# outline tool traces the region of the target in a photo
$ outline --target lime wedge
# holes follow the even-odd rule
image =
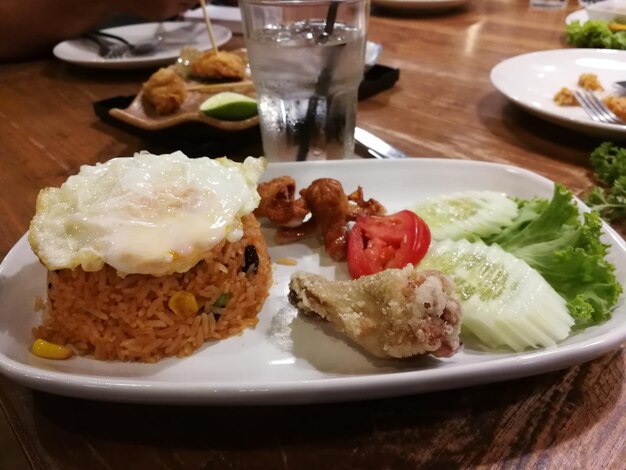
[[[238,121],[250,118],[258,114],[256,100],[242,94],[231,92],[222,92],[212,96],[203,102],[200,106],[200,111],[207,116],[217,119],[227,121]]]

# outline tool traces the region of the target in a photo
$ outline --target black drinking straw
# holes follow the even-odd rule
[[[330,56],[325,66],[322,70],[316,83],[314,94],[309,100],[300,142],[297,155],[297,161],[305,161],[309,150],[318,102],[320,96],[326,96],[328,92],[337,54],[339,48],[331,48]],[[333,32],[336,19],[339,1],[333,1],[329,6],[326,18],[324,30],[316,40],[317,44],[322,44],[328,41]]]

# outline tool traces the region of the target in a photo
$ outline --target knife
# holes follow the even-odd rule
[[[409,158],[407,154],[387,143],[383,140],[362,128],[356,127],[355,130],[354,137],[356,142],[366,148],[369,154],[374,157],[380,159],[396,159]]]

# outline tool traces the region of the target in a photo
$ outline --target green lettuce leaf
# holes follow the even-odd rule
[[[600,20],[589,20],[581,24],[577,19],[566,26],[566,40],[568,44],[578,47],[591,48],[605,48],[622,49],[626,48],[626,38],[622,31],[615,33],[610,30],[606,21]]]
[[[608,220],[617,220],[626,218],[626,148],[620,147],[610,142],[604,142],[591,153],[590,160],[591,165],[601,186],[595,186],[585,198],[585,202],[594,210],[600,213],[602,217]]]
[[[601,242],[602,223],[598,213],[585,213],[581,222],[578,209],[569,190],[560,184],[556,184],[552,201],[537,199],[519,201],[520,213],[511,225],[498,234],[484,239],[487,244],[497,243],[505,250],[522,259],[539,272],[565,300],[578,328],[583,328],[610,318],[612,309],[616,304],[623,289],[615,278],[615,267],[604,258],[609,246]]]
[[[611,142],[604,142],[590,153],[590,162],[599,180],[607,185],[611,185],[621,176],[626,176],[626,148],[619,147]]]

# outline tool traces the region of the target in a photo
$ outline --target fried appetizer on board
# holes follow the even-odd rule
[[[194,75],[200,78],[207,79],[235,79],[240,80],[244,78],[246,65],[243,57],[235,53],[224,51],[217,51],[211,50],[203,53],[192,62],[191,67]]]
[[[173,70],[169,68],[161,68],[150,77],[142,86],[143,100],[153,106],[158,115],[166,115],[171,114],[177,111],[185,100],[187,96],[187,91],[183,79]]]
[[[351,281],[330,281],[316,274],[301,272],[294,273],[290,280],[289,302],[305,314],[316,315],[331,322],[337,329],[375,356],[383,358],[401,358],[430,353],[437,357],[450,357],[460,348],[461,306],[455,295],[452,281],[439,271],[418,271],[414,266],[410,265],[402,269],[390,269]]]

